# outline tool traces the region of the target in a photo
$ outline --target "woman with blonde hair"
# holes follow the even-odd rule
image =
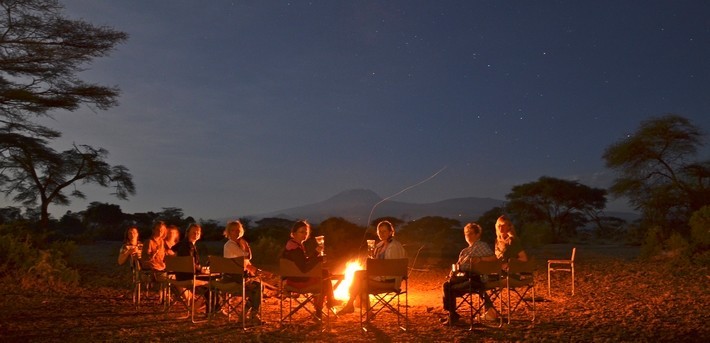
[[[497,220],[495,226],[496,231],[495,254],[497,258],[507,263],[511,258],[515,258],[523,262],[527,261],[528,258],[521,241],[517,235],[513,224],[507,216],[501,215]]]

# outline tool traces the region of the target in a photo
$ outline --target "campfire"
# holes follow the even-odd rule
[[[341,300],[347,300],[349,297],[349,289],[354,277],[355,272],[359,270],[363,270],[365,268],[356,260],[352,261],[349,261],[346,265],[345,271],[343,273],[344,279],[338,286],[334,291],[334,298]]]

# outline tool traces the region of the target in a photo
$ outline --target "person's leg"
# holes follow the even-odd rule
[[[359,270],[354,273],[353,279],[351,284],[349,288],[349,298],[345,306],[341,310],[338,314],[345,314],[354,312],[354,302],[357,297],[360,296],[361,290],[365,287],[362,287],[363,281],[366,275],[365,270]]]

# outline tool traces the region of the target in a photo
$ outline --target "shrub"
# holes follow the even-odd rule
[[[691,217],[689,222],[691,229],[691,241],[695,244],[699,245],[702,247],[706,247],[710,246],[710,205],[703,207],[697,211],[693,213]]]
[[[522,242],[530,248],[536,248],[546,244],[552,243],[554,240],[554,235],[549,225],[545,223],[539,222],[534,222],[532,223],[527,223],[523,225],[522,230],[521,238]]]
[[[640,225],[637,223],[629,226],[626,232],[625,238],[625,242],[627,245],[638,246],[643,245],[648,231],[645,227]]]
[[[284,242],[271,237],[263,236],[251,245],[254,264],[277,264],[285,244]]]
[[[658,226],[654,226],[647,231],[640,251],[640,258],[647,259],[659,256],[662,251],[663,238],[661,237],[662,233],[662,229]]]
[[[13,271],[23,271],[32,266],[32,262],[36,259],[37,252],[31,246],[29,239],[20,239],[16,236],[11,234],[0,235],[0,276],[4,276]]]
[[[665,243],[666,250],[663,254],[664,259],[665,258],[674,265],[684,265],[690,263],[690,257],[692,252],[691,247],[687,240],[681,236],[681,234],[674,232],[671,236]]]
[[[38,239],[27,232],[21,235],[5,233],[0,236],[0,276],[18,278],[22,286],[30,288],[41,287],[49,287],[54,288],[67,285],[76,285],[79,280],[79,272],[68,265],[68,260],[73,257],[76,247],[73,242],[55,242],[48,244],[46,249],[40,248],[33,242]]]
[[[61,257],[61,253],[55,250],[40,250],[38,257],[35,261],[34,265],[29,268],[28,272],[21,276],[21,282],[24,287],[46,287],[53,288],[62,287],[68,285],[76,285],[79,281],[79,275],[78,271],[67,266],[66,261]]]

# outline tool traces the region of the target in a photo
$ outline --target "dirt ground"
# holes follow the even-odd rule
[[[409,332],[399,332],[394,315],[379,314],[368,333],[361,331],[357,312],[332,319],[330,330],[322,332],[320,327],[307,320],[283,327],[278,325],[279,302],[276,297],[266,298],[263,307],[265,325],[242,330],[236,323],[221,316],[207,322],[195,324],[183,318],[187,312],[175,310],[165,314],[153,295],[138,310],[132,305],[127,280],[127,270],[115,267],[115,255],[119,243],[104,242],[93,246],[82,248],[83,253],[91,257],[82,273],[83,286],[54,292],[30,292],[7,280],[2,283],[3,293],[0,297],[0,335],[3,341],[190,341],[195,342],[228,341],[251,342],[323,341],[328,342],[377,342],[570,341],[599,342],[687,341],[710,342],[710,286],[708,270],[689,267],[670,267],[660,263],[638,262],[633,259],[639,249],[617,245],[578,245],[575,295],[570,294],[570,279],[568,273],[553,274],[552,296],[548,296],[546,260],[550,258],[567,258],[571,250],[571,245],[553,245],[531,251],[539,266],[536,276],[536,316],[534,324],[530,319],[530,312],[521,310],[514,312],[511,323],[498,327],[497,322],[477,323],[471,331],[465,320],[453,327],[443,326],[438,320],[446,315],[441,306],[441,285],[447,274],[447,270],[421,260],[411,274],[409,288]]]

